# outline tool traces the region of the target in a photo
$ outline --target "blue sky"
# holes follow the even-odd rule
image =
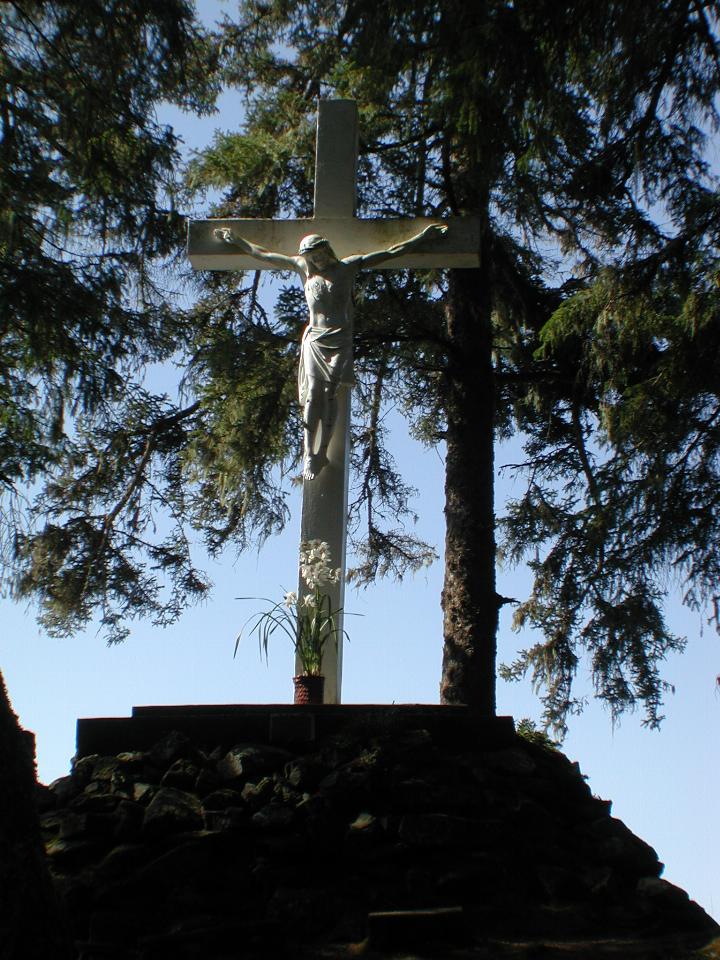
[[[92,628],[65,641],[46,637],[35,624],[32,610],[1,601],[0,660],[13,704],[23,725],[36,733],[40,778],[47,782],[68,772],[78,717],[128,715],[133,705],[183,703],[290,702],[292,695],[293,653],[280,639],[267,665],[260,660],[255,642],[247,639],[233,660],[234,639],[254,605],[236,600],[240,596],[280,596],[283,589],[295,589],[299,531],[299,492],[289,491],[292,519],[286,531],[255,554],[204,565],[216,585],[209,600],[163,631],[140,623],[125,644],[108,649]],[[595,794],[613,801],[613,813],[656,849],[666,868],[665,874],[720,920],[720,849],[716,813],[720,784],[717,743],[720,697],[714,680],[720,669],[717,634],[673,599],[669,606],[670,627],[689,639],[687,652],[668,661],[666,674],[677,689],[667,700],[665,722],[659,732],[643,729],[640,716],[629,716],[613,731],[608,713],[595,703],[573,721],[563,750],[582,767]],[[348,591],[345,609],[360,615],[345,622],[351,636],[344,653],[343,700],[350,703],[437,702],[442,652],[441,592],[443,563],[439,563],[400,585],[388,581],[364,592]],[[391,447],[405,477],[419,490],[415,506],[420,518],[416,532],[443,553],[443,452],[425,450],[409,438],[388,397]],[[197,121],[169,110],[166,121],[178,124],[188,146],[203,147],[216,129],[237,130],[241,115],[239,98],[225,94],[219,115]],[[538,718],[542,709],[528,684],[500,684],[497,710],[515,717]],[[508,661],[532,638],[510,630],[511,610],[503,609],[499,635],[499,660]],[[498,588],[504,596],[524,597],[530,581],[523,570],[501,571]],[[511,480],[498,472],[496,513],[513,493]],[[517,460],[518,449],[502,447],[497,453],[497,466]],[[590,693],[586,668],[580,667],[580,684]],[[204,12],[211,17],[219,4],[202,4]]]

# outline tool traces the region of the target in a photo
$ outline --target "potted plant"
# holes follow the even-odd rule
[[[270,640],[278,630],[289,636],[301,666],[301,673],[294,677],[294,703],[323,703],[324,677],[321,672],[323,654],[327,641],[338,643],[338,630],[337,619],[341,609],[333,610],[327,590],[329,585],[338,582],[341,575],[341,568],[332,568],[329,545],[321,540],[302,541],[300,549],[300,579],[305,588],[299,594],[293,591],[286,592],[282,601],[275,602],[263,597],[271,605],[270,609],[251,617],[236,640],[235,654],[245,629],[250,624],[250,633],[257,633],[261,653],[267,660]]]

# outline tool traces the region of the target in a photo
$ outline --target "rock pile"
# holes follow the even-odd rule
[[[593,796],[579,769],[559,752],[521,738],[497,750],[440,744],[427,730],[334,736],[297,752],[261,744],[241,744],[204,751],[182,734],[170,733],[148,751],[78,758],[70,775],[40,789],[41,818],[50,865],[83,960],[181,960],[192,957],[225,960],[247,957],[341,956],[372,933],[368,949],[424,950],[437,957],[530,956],[520,942],[624,939],[636,942],[682,935],[682,943],[708,941],[720,932],[711,919],[679,889],[660,878],[662,869],[654,850],[611,815],[610,804]]]

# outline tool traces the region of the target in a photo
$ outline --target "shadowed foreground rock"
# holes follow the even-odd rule
[[[34,795],[36,783],[34,737],[20,727],[9,701],[3,679],[0,673],[0,960],[70,960],[70,947],[43,852],[43,844],[38,826]]]
[[[43,827],[52,872],[67,909],[82,960],[158,960],[367,956],[495,957],[712,957],[714,952],[697,952],[720,934],[720,929],[684,892],[663,880],[655,851],[610,814],[610,804],[593,796],[579,770],[560,753],[519,737],[498,750],[440,743],[427,731],[345,733],[293,752],[260,744],[230,744],[204,751],[182,734],[171,733],[149,751],[77,759],[71,775],[40,789]]]

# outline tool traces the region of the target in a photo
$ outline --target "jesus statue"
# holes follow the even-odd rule
[[[299,398],[303,416],[303,434],[304,448],[303,479],[312,481],[328,462],[327,453],[337,416],[337,390],[342,385],[353,386],[352,315],[352,294],[355,277],[361,269],[373,267],[385,261],[401,256],[422,242],[445,234],[448,228],[443,224],[431,224],[418,234],[387,249],[338,259],[326,238],[314,233],[301,239],[297,256],[289,256],[268,250],[235,234],[229,228],[215,229],[214,234],[217,239],[240,249],[246,254],[278,270],[291,270],[299,274],[303,284],[309,312],[309,321],[302,338],[298,380]]]

